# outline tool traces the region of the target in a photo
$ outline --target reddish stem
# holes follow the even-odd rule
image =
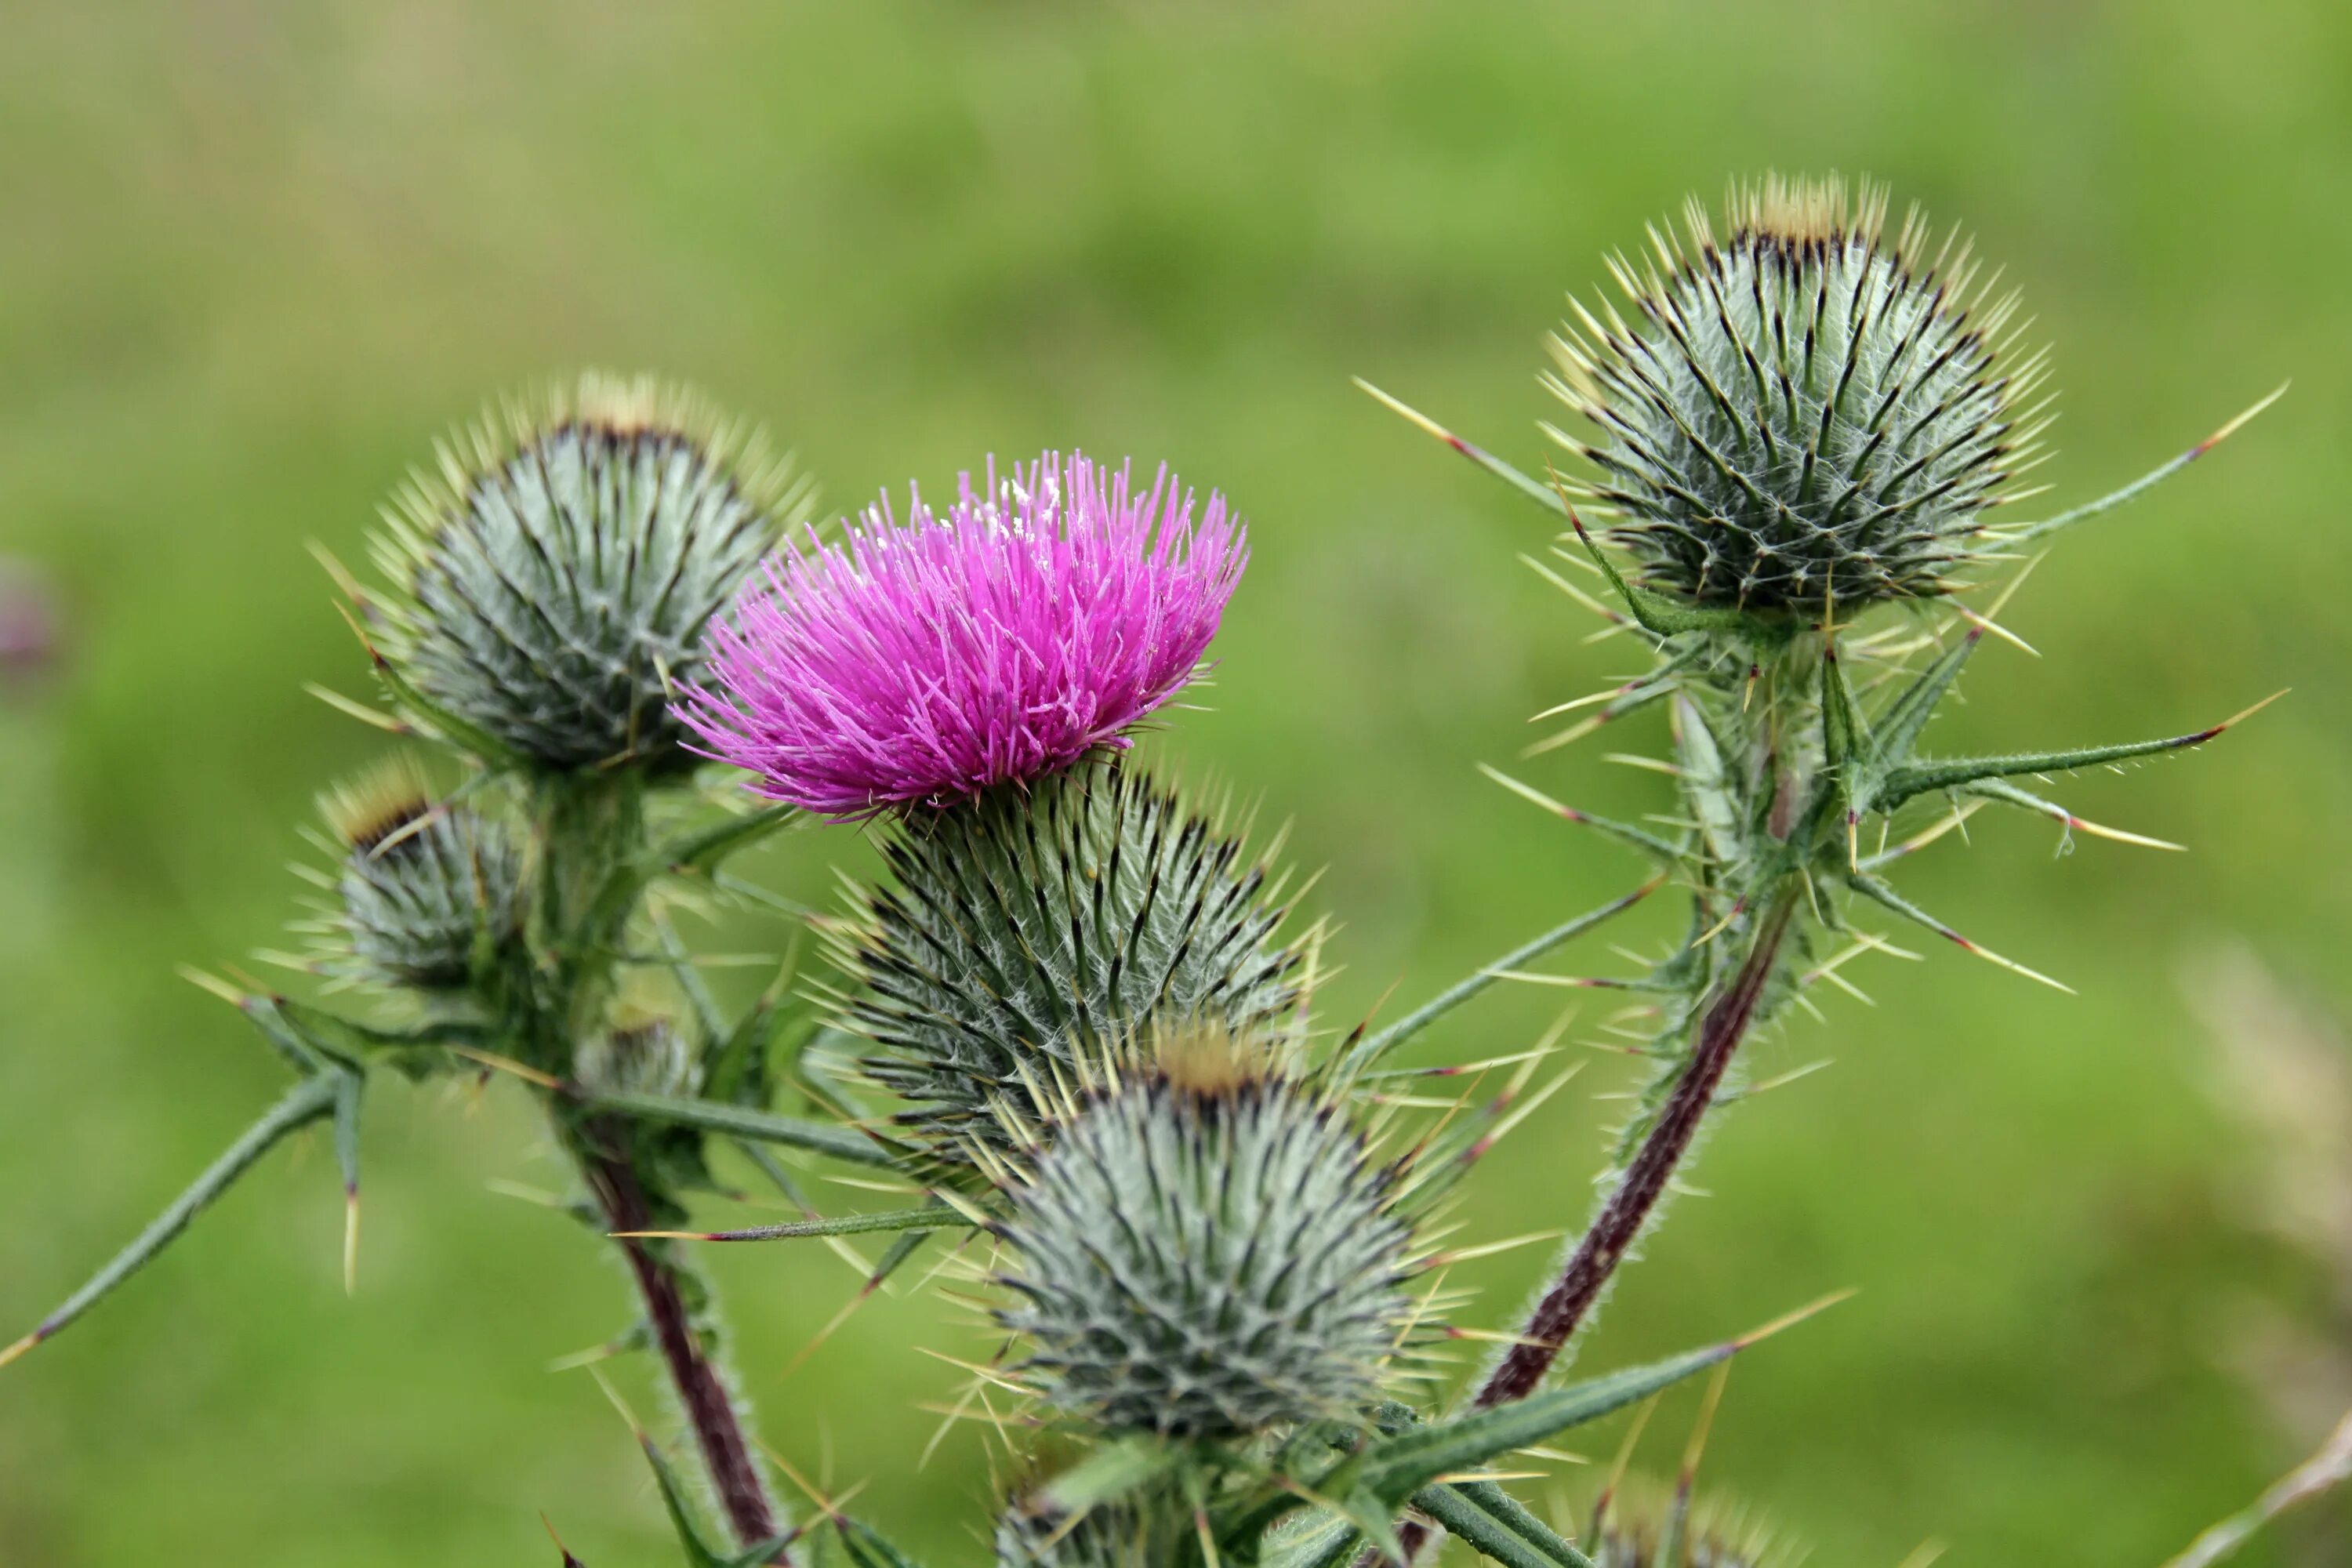
[[[651,1333],[667,1367],[720,1505],[740,1544],[750,1546],[778,1535],[775,1511],[727,1389],[691,1321],[678,1272],[640,1238],[615,1237],[637,1283]],[[654,1226],[649,1206],[635,1169],[623,1156],[597,1155],[587,1163],[587,1174],[614,1231],[642,1231]]]
[[[1687,1064],[1631,1163],[1566,1265],[1557,1284],[1542,1298],[1524,1331],[1476,1394],[1473,1407],[1485,1408],[1522,1399],[1538,1388],[1570,1338],[1586,1319],[1610,1279],[1641,1234],[1720,1089],[1724,1077],[1756,1014],[1793,910],[1792,900],[1782,897],[1767,915],[1741,968],[1703,1017]],[[1404,1562],[1410,1563],[1433,1533],[1433,1528],[1412,1519],[1399,1531]]]

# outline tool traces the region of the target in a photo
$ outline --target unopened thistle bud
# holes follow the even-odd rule
[[[1124,749],[1129,732],[1193,679],[1246,560],[1244,531],[1213,493],[1195,520],[1193,496],[1165,470],[1145,489],[1079,456],[1048,453],[1029,466],[962,478],[955,502],[936,513],[915,496],[902,527],[884,503],[870,510],[835,544],[794,539],[737,604],[733,624],[715,627],[710,687],[690,690],[680,713],[710,753],[748,770],[759,793],[832,816],[861,818],[892,808],[944,807],[998,785],[1031,784],[1102,749]]]
[[[443,447],[437,472],[416,474],[394,500],[376,556],[398,591],[382,605],[387,656],[424,700],[526,764],[548,772],[638,764],[656,771],[691,764],[669,707],[673,686],[699,673],[706,629],[786,524],[805,517],[805,489],[789,483],[788,468],[718,420],[697,396],[651,382],[590,375],[536,406],[484,422]]]
[[[581,1042],[572,1070],[579,1082],[593,1092],[677,1096],[692,1090],[696,1068],[690,1044],[672,1021],[657,1016],[626,1018]]]
[[[2041,355],[2006,366],[2015,296],[1990,300],[1957,235],[1935,245],[1916,208],[1891,244],[1882,237],[1885,193],[1866,184],[1851,209],[1841,183],[1790,184],[1777,177],[1732,192],[1720,243],[1702,205],[1689,204],[1680,243],[1652,230],[1655,258],[1611,260],[1633,315],[1574,305],[1576,320],[1555,339],[1554,392],[1598,428],[1591,440],[1552,432],[1593,470],[1577,490],[1620,519],[1604,532],[1635,559],[1640,584],[1702,605],[1817,617],[1836,606],[1947,594],[1975,557],[1998,545],[1985,517],[2009,479],[2032,463],[2042,411],[2021,408],[2044,373]]]
[[[1405,1287],[1417,1268],[1395,1168],[1378,1163],[1344,1110],[1314,1088],[1265,1068],[1264,1045],[1206,1032],[1090,1092],[1040,1152],[1007,1167],[1007,1216],[999,1229],[1011,1262],[1001,1282],[1014,1299],[997,1318],[1027,1342],[1019,1373],[1037,1386],[1047,1407],[1097,1432],[1214,1439],[1256,1435],[1316,1419],[1361,1420],[1415,1316]]]
[[[331,915],[327,932],[335,950],[330,962],[373,980],[428,991],[458,990],[477,978],[477,959],[515,940],[521,924],[521,854],[507,828],[462,805],[435,802],[415,760],[397,756],[321,797],[320,808],[343,858],[332,882],[339,907]]]
[[[1075,1521],[1057,1511],[1040,1510],[1018,1499],[1001,1514],[993,1538],[996,1568],[1164,1568],[1178,1561],[1195,1527],[1189,1510],[1174,1500],[1122,1500],[1095,1507]]]
[[[872,1078],[911,1102],[904,1120],[926,1133],[938,1154],[955,1159],[967,1139],[1009,1149],[1023,1138],[1021,1127],[1053,1113],[1038,1098],[1070,1079],[1079,1056],[1120,1046],[1151,1022],[1202,1021],[1236,1031],[1264,1032],[1293,1011],[1305,957],[1276,941],[1282,887],[1213,817],[1189,811],[1171,792],[1122,767],[1095,762],[1020,791],[1008,787],[902,825],[883,847],[890,876],[841,937],[836,957],[854,983],[844,1024],[879,1048],[862,1064]]]

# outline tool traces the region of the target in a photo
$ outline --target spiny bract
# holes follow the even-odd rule
[[[1172,792],[1111,763],[1093,763],[1022,791],[1007,788],[901,826],[884,847],[891,884],[866,895],[864,918],[840,938],[836,957],[855,985],[844,1023],[880,1048],[863,1062],[870,1076],[912,1102],[903,1119],[930,1134],[937,1152],[954,1159],[961,1138],[1012,1148],[1021,1124],[1052,1115],[1051,1095],[1082,1053],[1119,1047],[1149,1022],[1203,1019],[1241,1031],[1276,1023],[1296,1006],[1303,955],[1276,942],[1281,888],[1213,817],[1188,810]]]
[[[1599,428],[1596,443],[1550,431],[1596,470],[1577,490],[1622,519],[1604,531],[1636,559],[1641,584],[1705,605],[1818,616],[1838,605],[1947,594],[1970,559],[2000,545],[1983,513],[2004,499],[2000,486],[2029,465],[2043,420],[2039,407],[2019,411],[2044,372],[2041,354],[2005,370],[2015,295],[1991,300],[1957,233],[1931,249],[1927,222],[1915,207],[1891,245],[1882,238],[1885,193],[1866,184],[1851,210],[1842,183],[1789,184],[1776,177],[1733,192],[1726,206],[1730,236],[1719,246],[1703,206],[1689,202],[1680,246],[1653,227],[1654,260],[1610,259],[1634,318],[1571,302],[1577,320],[1554,339],[1553,391]]]
[[[444,446],[436,473],[418,472],[394,499],[375,556],[399,591],[380,611],[391,663],[424,701],[469,730],[521,762],[550,772],[630,764],[672,770],[693,763],[669,706],[673,682],[691,680],[700,668],[706,626],[725,607],[785,524],[805,518],[805,489],[789,483],[787,466],[717,419],[697,395],[652,383],[591,374],[531,408],[513,406]]]
[[[478,936],[494,947],[515,937],[520,927],[521,855],[505,826],[461,805],[434,804],[423,773],[413,758],[398,756],[321,797],[320,810],[344,855],[333,884],[339,903],[325,933],[336,948],[329,963],[377,981],[429,991],[458,989],[472,981]]]
[[[997,1320],[1027,1342],[1019,1373],[1037,1385],[1047,1406],[1102,1432],[1203,1439],[1253,1436],[1319,1418],[1357,1419],[1381,1394],[1384,1364],[1399,1349],[1414,1314],[1404,1287],[1416,1266],[1393,1169],[1376,1163],[1343,1110],[1313,1089],[1262,1069],[1262,1044],[1206,1036],[1205,1053],[1127,1071],[1088,1097],[1026,1168],[1007,1176],[1009,1213],[997,1230],[1011,1258],[1000,1283],[1015,1298]]]

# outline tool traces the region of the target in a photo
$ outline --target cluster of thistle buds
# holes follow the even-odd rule
[[[639,1434],[690,1563],[910,1564],[885,1531],[820,1496],[796,1524],[754,1439],[695,1241],[890,1235],[866,1292],[943,1240],[992,1348],[969,1369],[1011,1473],[992,1540],[1004,1564],[1331,1567],[1362,1553],[1406,1564],[1442,1530],[1510,1568],[1755,1568],[1765,1538],[1709,1524],[1690,1478],[1645,1508],[1611,1481],[1571,1539],[1511,1494],[1501,1465],[1714,1369],[1781,1323],[1573,1384],[1550,1373],[1644,1231],[1750,1033],[1889,940],[1848,921],[1872,906],[1990,956],[1895,891],[1883,871],[1990,801],[2097,831],[2015,780],[2193,746],[2220,733],[1979,759],[1922,752],[1931,716],[2000,613],[1957,597],[2053,531],[2131,497],[2221,437],[2111,497],[2036,522],[2000,522],[2040,429],[2038,360],[2012,364],[2011,305],[1978,289],[1966,249],[1914,218],[1886,238],[1880,195],[1770,183],[1734,192],[1721,239],[1697,206],[1652,262],[1613,264],[1626,307],[1576,310],[1549,384],[1591,427],[1562,441],[1579,471],[1538,480],[1411,416],[1570,524],[1559,555],[1598,589],[1543,568],[1653,658],[1553,744],[1655,705],[1670,714],[1677,807],[1641,825],[1592,817],[1511,778],[1511,789],[1652,860],[1650,879],[1528,942],[1390,1024],[1326,1031],[1312,1013],[1327,928],[1295,921],[1298,889],[1225,801],[1148,763],[1135,742],[1199,676],[1248,553],[1223,498],[1058,454],[965,476],[943,509],[911,496],[824,527],[787,467],[687,394],[595,376],[457,437],[390,508],[373,587],[334,567],[382,689],[378,705],[331,698],[409,748],[326,797],[320,896],[300,997],[206,976],[287,1058],[296,1085],[152,1226],[9,1353],[56,1334],[139,1268],[278,1140],[331,1121],[356,1227],[361,1105],[376,1074],[502,1076],[535,1098],[579,1182],[563,1208],[615,1246],[639,1310],[600,1355],[650,1352],[670,1383],[683,1442]],[[1402,1067],[1399,1050],[1492,984],[1511,979],[1643,992],[1636,1047],[1654,1070],[1601,1180],[1601,1204],[1524,1326],[1465,1327],[1440,1215],[1482,1153],[1559,1088],[1542,1047],[1479,1062]],[[793,906],[730,868],[754,844],[833,823],[878,834],[884,874],[834,915]],[[786,939],[773,984],[730,1015],[677,920],[731,904],[817,931],[831,963],[804,976]],[[1685,940],[1636,976],[1553,975],[1529,967],[1670,883],[1691,899]],[[772,1184],[800,1218],[729,1232],[685,1229],[691,1205],[734,1194],[739,1164]],[[898,1208],[820,1214],[802,1174],[811,1162],[851,1163],[905,1192]],[[1486,1339],[1498,1349],[1474,1393],[1444,1398],[1444,1349]]]

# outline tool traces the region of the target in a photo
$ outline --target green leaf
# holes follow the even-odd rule
[[[754,844],[775,830],[807,819],[799,807],[778,804],[734,816],[672,839],[652,850],[650,858],[658,868],[677,873],[700,873],[715,868],[730,856]]]
[[[1360,1073],[1446,1015],[1498,982],[1502,972],[1518,968],[1632,907],[1661,885],[1654,880],[1615,900],[1571,919],[1500,957],[1389,1026],[1358,1043],[1342,1061],[1341,1077]]]
[[[1376,1441],[1364,1453],[1362,1484],[1396,1507],[1444,1473],[1483,1466],[1511,1450],[1545,1441],[1559,1432],[1599,1418],[1729,1358],[1739,1346],[1733,1341],[1472,1413],[1444,1423],[1429,1425]]]
[[[969,1228],[979,1222],[947,1205],[930,1205],[920,1208],[854,1215],[787,1223],[708,1234],[700,1239],[714,1241],[747,1241],[838,1236],[888,1231],[926,1231],[941,1228]]]
[[[1921,794],[1956,788],[1982,780],[2064,772],[2196,747],[2216,738],[2275,697],[2215,726],[2181,735],[2104,746],[1924,763],[1897,767],[1889,773],[1872,804],[1888,812]]]
[[[852,1559],[862,1568],[922,1568],[918,1562],[866,1525],[846,1516],[836,1516],[836,1524],[840,1538]]]
[[[133,1240],[26,1336],[0,1352],[0,1365],[58,1333],[161,1253],[205,1209],[216,1200],[271,1148],[296,1131],[335,1112],[347,1074],[324,1072],[299,1081],[256,1121]]]
[[[1592,1559],[1563,1539],[1492,1482],[1433,1486],[1415,1495],[1412,1504],[1483,1555],[1511,1568],[1595,1568]]]
[[[1879,757],[1888,763],[1906,762],[1938,703],[1951,689],[1982,639],[1982,630],[1972,627],[1958,643],[1930,664],[1881,713],[1876,728]]]
[[[849,1163],[888,1167],[896,1163],[890,1144],[854,1130],[710,1100],[639,1093],[599,1093],[575,1089],[574,1096],[583,1106],[662,1124],[689,1127],[750,1140],[810,1150]]]
[[[1076,1516],[1120,1499],[1177,1468],[1182,1455],[1170,1446],[1144,1437],[1132,1437],[1105,1446],[1050,1482],[1039,1495],[1038,1504],[1045,1512]]]
[[[636,1434],[641,1449],[654,1471],[659,1494],[691,1568],[729,1568],[728,1563],[710,1546],[701,1533],[675,1468],[650,1436],[640,1431]]]

